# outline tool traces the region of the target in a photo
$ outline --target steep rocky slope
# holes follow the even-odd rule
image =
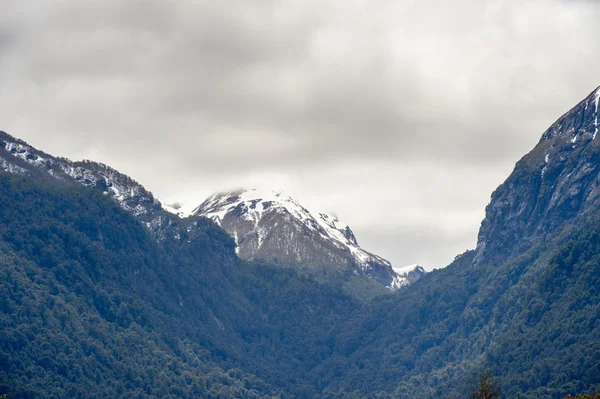
[[[310,211],[296,200],[281,190],[238,189],[214,194],[193,211],[193,214],[206,217],[216,222],[233,237],[238,245],[238,254],[242,259],[261,260],[282,265],[293,266],[309,273],[332,275],[365,274],[385,286],[395,290],[416,281],[425,274],[424,270],[416,265],[404,269],[400,274],[396,273],[388,261],[361,248],[353,232],[347,224],[326,213]]]
[[[330,385],[325,389],[332,392],[350,392],[358,397],[382,390],[392,397],[465,398],[478,373],[487,369],[501,382],[505,396],[529,399],[560,399],[569,394],[600,391],[600,339],[600,198],[600,148],[597,135],[600,87],[555,122],[543,135],[537,146],[517,163],[512,174],[493,194],[480,230],[477,249],[460,255],[449,267],[432,272],[393,298],[383,298],[369,309],[363,308],[340,329],[335,355],[327,359],[315,372]]]
[[[545,132],[536,147],[519,161],[511,175],[493,194],[479,233],[475,262],[479,263],[483,261],[499,263],[553,237],[565,227],[575,224],[589,213],[594,212],[600,207],[600,139],[597,135],[599,126],[600,87],[562,116]]]

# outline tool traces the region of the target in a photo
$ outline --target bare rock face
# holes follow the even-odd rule
[[[218,193],[205,200],[193,213],[213,220],[232,236],[238,245],[237,250],[240,257],[249,260],[260,260],[298,268],[309,273],[320,273],[337,275],[352,274],[364,274],[391,289],[397,289],[416,281],[421,274],[417,272],[409,276],[396,273],[388,261],[361,248],[349,226],[331,215],[309,211],[296,200],[280,190],[245,190],[241,189]]]
[[[427,273],[423,267],[417,264],[415,264],[399,268],[394,268],[395,273],[397,274],[399,278],[406,280],[406,285],[412,284],[419,280],[427,274]]]
[[[498,264],[525,251],[530,248],[551,238],[556,234],[600,207],[600,137],[598,137],[599,123],[600,87],[556,121],[543,135],[536,147],[518,162],[512,174],[493,194],[479,233],[474,264],[483,262],[493,264]]]

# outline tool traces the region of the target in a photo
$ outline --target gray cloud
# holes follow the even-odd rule
[[[600,83],[597,71],[600,4],[592,1],[487,0],[475,3],[468,1],[313,1],[143,1],[7,0],[0,18],[0,127],[49,152],[73,158],[93,158],[110,164],[137,178],[162,198],[200,202],[203,196],[226,185],[278,184],[315,205],[334,210],[356,229],[359,238],[396,263],[413,263],[422,250],[425,266],[438,267],[453,258],[457,247],[472,247],[488,196],[510,171],[514,162],[534,145],[548,125]]]

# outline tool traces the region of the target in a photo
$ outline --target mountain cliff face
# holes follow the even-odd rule
[[[569,227],[600,207],[600,137],[598,137],[599,121],[600,87],[556,121],[543,135],[536,147],[518,162],[512,174],[493,194],[479,233],[475,262],[500,263],[552,238],[565,227]]]
[[[504,396],[530,399],[558,399],[579,393],[600,393],[600,321],[600,161],[598,141],[600,88],[564,115],[545,132],[536,147],[518,162],[513,173],[494,193],[480,231],[477,249],[460,255],[447,267],[430,273],[418,283],[362,312],[339,329],[336,355],[325,360],[315,374],[328,381],[330,390],[360,391],[366,397],[369,392],[380,390],[395,398],[465,398],[478,372],[488,369],[500,383]],[[373,375],[373,370],[386,370],[386,379]],[[369,388],[363,388],[364,381],[369,381]]]
[[[396,273],[388,261],[361,248],[350,227],[333,216],[323,213],[311,212],[294,199],[280,190],[245,190],[241,189],[214,194],[203,202],[193,213],[211,219],[217,223],[235,239],[239,256],[243,259],[260,260],[283,265],[294,266],[310,273],[321,273],[338,275],[351,274],[364,274],[391,289],[396,289],[411,284],[425,274],[424,270],[416,265],[405,270],[401,274]]]

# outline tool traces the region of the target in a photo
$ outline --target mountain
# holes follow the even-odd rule
[[[28,175],[42,171],[59,180],[75,181],[87,187],[95,189],[112,198],[125,210],[140,218],[151,218],[155,212],[161,209],[160,203],[142,186],[127,176],[101,163],[87,161],[73,162],[67,159],[54,157],[36,149],[21,140],[15,138],[4,132],[0,131],[0,170],[4,170],[12,173]]]
[[[407,281],[406,286],[414,283],[421,279],[427,273],[422,266],[416,264],[398,268],[394,267],[394,271],[399,277],[404,279]]]
[[[309,398],[314,389],[305,374],[332,351],[325,338],[333,326],[362,304],[339,289],[294,272],[240,261],[235,252],[235,243],[223,230],[207,219],[194,216],[182,219],[165,212],[140,185],[104,165],[89,162],[77,163],[49,156],[3,133],[0,157],[3,166],[0,175],[0,393],[16,398],[115,397],[167,398],[188,397],[225,398]]]
[[[370,306],[359,310],[343,322],[336,337],[336,352],[314,371],[328,384],[324,391],[349,393],[361,397],[373,392],[383,392],[391,397],[464,398],[479,372],[489,369],[500,384],[506,397],[558,399],[570,394],[600,391],[600,231],[600,146],[597,138],[600,94],[598,88],[554,123],[542,136],[535,148],[518,162],[510,176],[493,194],[480,230],[477,248],[460,255],[446,268],[432,272],[394,297],[381,299]]]
[[[56,179],[72,181],[101,192],[115,201],[125,210],[146,224],[156,238],[163,241],[168,234],[178,237],[194,234],[195,226],[180,230],[181,220],[192,214],[206,217],[216,222],[237,241],[240,257],[251,260],[260,259],[269,262],[296,266],[308,270],[339,274],[365,275],[391,289],[397,289],[412,283],[426,273],[422,268],[413,271],[410,277],[396,275],[388,261],[360,249],[350,228],[329,215],[311,213],[293,199],[280,192],[267,192],[245,191],[218,194],[208,199],[193,212],[187,212],[180,203],[163,205],[138,182],[102,163],[87,161],[73,162],[67,159],[54,157],[36,149],[24,142],[0,131],[0,170],[18,174],[46,173]],[[237,213],[227,212],[233,205],[238,206]],[[272,209],[260,208],[265,204],[272,205]],[[288,240],[288,235],[296,232],[296,237]],[[244,198],[236,201],[237,195],[245,194]],[[251,223],[248,217],[255,218],[256,224]],[[264,232],[269,233],[263,243]],[[283,218],[291,223],[281,223]],[[252,205],[260,202],[259,208]],[[222,223],[226,213],[227,221]]]
[[[599,124],[600,87],[562,116],[544,133],[536,147],[518,162],[513,172],[508,178],[493,194],[480,230],[476,252],[476,264],[485,260],[498,263],[524,252],[528,249],[552,239],[566,227],[576,224],[588,215],[595,213],[600,205],[600,192],[598,175],[600,170],[600,140],[597,136]]]
[[[240,189],[217,193],[208,198],[193,211],[193,215],[204,216],[214,221],[233,237],[237,244],[237,253],[243,259],[265,261],[271,263],[294,267],[312,274],[332,276],[364,274],[387,287],[395,290],[415,282],[426,273],[423,269],[416,266],[403,270],[401,274],[396,273],[388,261],[361,248],[353,232],[347,224],[326,213],[309,211],[294,198],[279,190]]]
[[[121,208],[143,223],[158,241],[165,241],[169,234],[178,240],[182,240],[189,235],[194,233],[198,224],[198,217],[182,230],[177,227],[186,224],[170,212],[165,211],[161,203],[147,190],[139,183],[128,176],[102,163],[87,160],[74,162],[64,158],[55,157],[45,153],[14,137],[0,130],[0,169],[13,174],[40,178],[53,181],[84,186],[111,199]]]
[[[67,159],[51,156],[0,130],[0,169],[13,174],[35,177],[84,186],[113,200],[124,210],[132,215],[146,225],[155,238],[160,241],[164,241],[167,235],[182,237],[195,234],[197,229],[197,222],[193,222],[191,226],[181,229],[181,220],[168,212],[164,211],[160,202],[139,183],[127,176],[104,164],[87,160],[74,162]]]
[[[368,301],[355,299],[340,287],[289,268],[241,260],[236,254],[236,243],[224,230],[203,216],[180,217],[166,212],[148,192],[102,164],[70,162],[44,154],[3,133],[0,140],[0,394],[13,393],[15,398],[111,397],[302,398],[467,398],[479,372],[487,369],[502,387],[505,396],[527,399],[562,399],[568,394],[600,393],[600,210],[597,201],[600,147],[595,142],[600,88],[553,124],[534,149],[517,163],[512,174],[493,194],[480,230],[477,248],[459,255],[448,267],[434,271],[403,289]]]

